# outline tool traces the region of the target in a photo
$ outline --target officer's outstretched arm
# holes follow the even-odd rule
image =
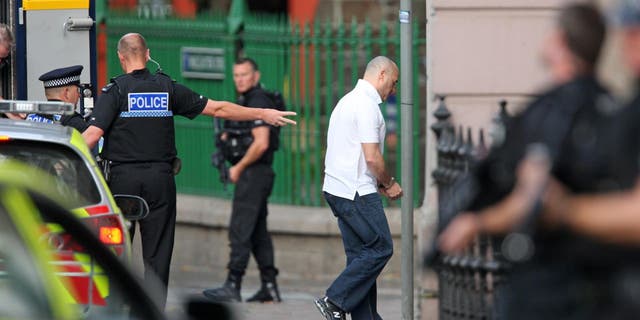
[[[93,125],[90,125],[82,134],[82,135],[89,148],[93,148],[97,143],[104,133],[104,131],[98,127]]]
[[[297,113],[289,111],[280,111],[275,109],[255,108],[248,108],[226,101],[218,101],[209,99],[202,113],[209,116],[221,118],[229,120],[239,121],[262,120],[271,125],[276,126],[283,126],[287,124],[295,125],[297,123],[290,119],[285,118],[285,116],[293,116]]]

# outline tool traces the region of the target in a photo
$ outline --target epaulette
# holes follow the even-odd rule
[[[101,89],[102,93],[106,93],[110,91],[111,89],[115,84],[115,82],[111,82],[105,86]]]
[[[163,72],[162,70],[158,69],[155,73],[157,76],[158,74],[164,76],[168,78],[174,83],[178,82],[177,81],[169,76],[169,75]]]

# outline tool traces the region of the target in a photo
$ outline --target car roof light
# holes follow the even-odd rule
[[[74,113],[75,107],[73,104],[59,101],[36,101],[14,100],[2,100],[0,103],[0,112],[7,113],[29,113],[52,114],[65,114],[69,115]]]

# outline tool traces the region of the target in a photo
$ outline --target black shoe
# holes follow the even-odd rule
[[[261,288],[253,296],[246,300],[246,302],[259,302],[263,303],[268,302],[275,302],[279,303],[281,300],[278,288],[276,282],[266,282],[268,283],[263,283]]]
[[[320,313],[328,320],[346,320],[346,316],[345,312],[328,300],[327,296],[315,299],[315,304]]]
[[[227,281],[222,287],[216,288],[207,289],[203,291],[204,296],[218,302],[241,302],[240,290],[232,283]]]

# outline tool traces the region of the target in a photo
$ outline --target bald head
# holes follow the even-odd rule
[[[363,79],[371,84],[378,92],[383,101],[387,99],[389,95],[395,92],[396,85],[398,81],[399,71],[397,65],[389,58],[382,56],[377,56],[368,63],[364,74]]]
[[[392,72],[398,72],[398,69],[395,63],[390,59],[384,56],[377,56],[368,63],[364,75],[364,79],[369,78],[377,76],[381,71]]]
[[[118,43],[118,48],[117,46],[118,53],[128,60],[134,60],[143,59],[146,61],[148,50],[146,42],[143,36],[137,33],[128,33],[121,37]]]

